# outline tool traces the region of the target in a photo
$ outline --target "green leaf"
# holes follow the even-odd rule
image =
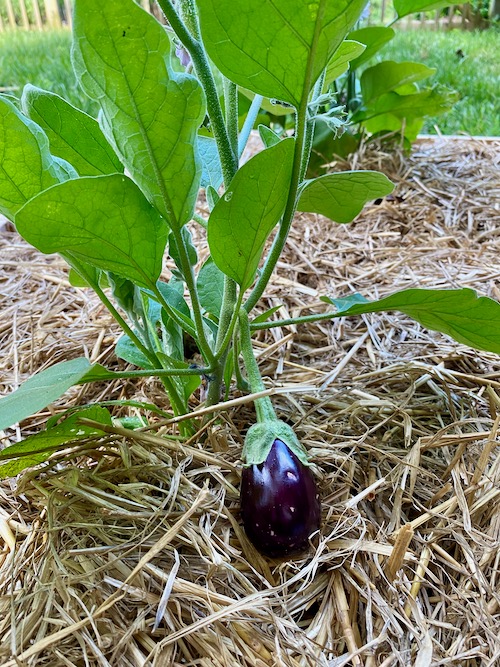
[[[14,104],[4,98],[0,97],[0,212],[12,220],[15,214],[27,201],[40,192],[69,177],[68,173],[54,158],[50,153],[48,140],[42,129],[35,123],[21,114]],[[77,177],[76,172],[68,165],[70,177]]]
[[[22,441],[7,447],[0,451],[0,460],[13,459],[0,466],[0,479],[13,476],[25,469],[39,464],[49,459],[52,454],[64,445],[75,444],[79,441],[94,436],[100,436],[104,434],[103,430],[79,423],[80,418],[86,418],[107,425],[112,425],[111,416],[105,408],[94,406],[74,413],[59,424],[44,431],[28,437]]]
[[[104,136],[96,120],[87,114],[73,106],[57,94],[49,92],[28,84],[24,88],[21,100],[24,112],[34,121],[40,125],[46,133],[50,143],[50,149],[56,155],[69,161],[81,176],[90,176],[123,172],[123,167],[118,158]]]
[[[203,40],[211,59],[224,75],[239,85],[271,99],[275,98],[297,106],[310,89],[360,15],[367,0],[318,0],[314,2],[297,0],[197,0],[201,21]]]
[[[349,69],[349,63],[358,57],[365,51],[365,47],[363,43],[349,39],[343,41],[328,63],[325,73],[324,89],[326,88]]]
[[[20,234],[43,253],[58,253],[71,255],[102,269],[116,273],[142,286],[149,287],[157,280],[160,274],[168,229],[164,221],[131,180],[123,175],[116,174],[107,176],[85,177],[68,181],[52,187],[30,200],[16,215],[15,224]]]
[[[353,124],[365,119],[369,119],[382,114],[391,114],[396,117],[402,119],[422,118],[428,115],[437,115],[445,112],[452,108],[458,99],[458,94],[453,91],[439,88],[432,88],[432,89],[420,91],[419,93],[408,95],[401,95],[395,92],[388,93],[378,98],[355,114],[352,119]]]
[[[479,297],[474,290],[466,288],[453,290],[409,289],[398,292],[377,301],[368,302],[359,295],[355,295],[359,302],[353,303],[344,299],[324,299],[337,306],[338,310],[335,316],[346,316],[385,311],[400,311],[411,317],[427,328],[447,334],[459,342],[477,349],[500,353],[500,303],[488,297],[483,296]]]
[[[211,256],[220,270],[238,283],[244,291],[253,283],[265,242],[282,215],[287,199],[292,167],[294,147],[294,139],[289,138],[257,154],[240,168],[230,183],[226,192],[216,204],[208,220],[208,240]]]
[[[298,206],[298,211],[318,213],[340,223],[349,223],[357,216],[368,201],[385,196],[394,190],[394,184],[382,173],[375,171],[346,171],[322,176],[307,182],[300,195]]]
[[[445,0],[394,0],[394,8],[398,15],[398,18],[402,18],[410,14],[420,12],[430,11],[443,8],[451,5],[452,3]]]
[[[34,375],[23,383],[17,390],[4,397],[0,398],[0,431],[34,414],[62,396],[69,388],[75,384],[88,372],[92,365],[86,358],[82,357],[58,363]]]
[[[423,64],[412,62],[404,62],[398,63],[391,61],[384,61],[365,70],[361,76],[360,81],[361,90],[364,104],[368,104],[371,101],[404,85],[424,79],[435,73],[436,69],[430,68]]]
[[[280,305],[272,307],[259,315],[252,320],[252,324],[262,323],[263,322],[267,322],[272,315],[279,310],[282,306],[282,304],[280,304]]]
[[[203,308],[210,314],[219,318],[223,300],[224,286],[224,275],[214,263],[210,256],[200,269],[197,279],[197,289],[200,302]]]
[[[197,375],[175,376],[175,375],[170,378],[176,389],[179,395],[184,400],[184,410],[187,411],[188,405],[188,401],[193,392],[198,388],[201,383],[201,378]],[[160,352],[158,355],[164,368],[173,369],[185,369],[189,367],[189,364],[182,360],[178,360]]]
[[[198,260],[196,247],[193,242],[191,233],[187,227],[183,227],[180,232],[183,240],[183,244],[186,250],[190,266],[195,266]],[[172,230],[168,237],[169,249],[169,253],[176,265],[179,272],[185,280],[182,268],[182,264],[176,239]]]
[[[277,134],[270,128],[262,124],[258,126],[259,135],[265,147],[268,148],[275,145],[281,141],[281,137]]]
[[[364,44],[366,48],[361,55],[351,61],[351,69],[356,69],[369,60],[386,44],[394,38],[395,32],[392,28],[380,26],[370,26],[353,31],[348,34],[348,39]]]
[[[201,163],[196,146],[197,131],[205,116],[205,103],[202,88],[193,76],[173,70],[170,63],[170,42],[165,28],[152,16],[131,0],[77,0],[75,5],[73,55],[75,73],[86,93],[101,103],[103,113],[102,124],[104,132],[135,181],[148,198],[169,221],[170,225],[179,228],[192,218],[201,176]]]
[[[115,346],[115,353],[117,357],[144,370],[149,370],[153,368],[152,364],[142,351],[137,348],[134,342],[130,339],[128,335],[124,334],[118,340]],[[91,373],[90,378],[94,378],[95,373]]]
[[[210,185],[216,190],[220,187],[223,181],[222,169],[216,142],[213,138],[198,135],[198,148],[201,156],[202,166],[201,187],[206,188]]]

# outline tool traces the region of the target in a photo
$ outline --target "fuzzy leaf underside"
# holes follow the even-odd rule
[[[288,138],[258,153],[240,168],[229,185],[226,192],[217,203],[211,213],[208,224],[208,241],[212,258],[220,270],[234,280],[245,290],[252,284],[266,240],[283,213],[287,199],[293,159],[294,139]]]
[[[353,302],[351,297],[344,299],[322,299],[337,306],[338,310],[334,317],[386,311],[400,311],[411,317],[427,328],[447,334],[459,342],[476,349],[500,353],[500,303],[488,297],[478,296],[474,290],[465,288],[452,290],[413,289],[403,290],[377,301],[368,301],[359,295],[355,295],[357,300]]]
[[[265,97],[284,101],[297,107],[310,89],[360,15],[367,0],[346,0],[306,2],[302,0],[197,0],[200,16],[204,42],[211,59],[224,75],[239,85]]]
[[[23,91],[22,100],[23,111],[43,128],[49,140],[51,151],[55,154],[69,162],[77,171],[80,176],[90,176],[123,172],[123,167],[102,132],[97,121],[87,114],[75,107],[58,95],[35,87],[31,85],[26,85]]]
[[[338,223],[349,223],[357,216],[368,201],[388,195],[392,192],[394,185],[383,173],[372,171],[347,171],[321,176],[306,183],[298,202],[298,211],[318,213]]]
[[[50,153],[48,139],[41,127],[21,113],[12,102],[0,96],[0,212],[12,220],[17,212],[27,201],[40,192],[61,181],[78,176],[69,164],[59,161]]]
[[[205,116],[205,103],[203,91],[195,77],[174,71],[170,64],[170,42],[164,27],[152,16],[131,0],[75,0],[74,37],[72,55],[75,72],[86,93],[100,103],[102,110],[102,126],[105,134],[136,182],[149,199],[173,227],[179,228],[192,217],[201,177],[201,162],[197,148],[197,131]]]
[[[30,243],[44,253],[58,253],[72,257],[102,269],[113,272],[142,286],[150,287],[160,276],[168,229],[165,222],[132,181],[123,174],[74,179],[49,188],[32,199],[15,216],[15,224],[20,234]]]
[[[86,358],[82,357],[58,363],[44,370],[37,373],[27,380],[15,391],[0,399],[0,431],[26,418],[43,409],[48,405],[62,396],[69,388],[75,384],[91,369],[92,365]]]

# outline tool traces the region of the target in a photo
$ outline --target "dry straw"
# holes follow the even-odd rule
[[[321,535],[314,537],[309,554],[289,562],[272,562],[260,556],[246,540],[238,516],[239,462],[243,433],[254,418],[251,401],[237,394],[200,437],[184,444],[174,437],[176,425],[149,414],[153,428],[133,433],[116,426],[103,437],[54,454],[46,466],[0,484],[0,663],[4,666],[150,666],[251,667],[430,666],[491,667],[500,664],[500,416],[500,361],[495,355],[477,352],[427,331],[404,316],[391,313],[260,333],[255,344],[279,413],[291,421],[312,456],[323,499],[324,518]],[[282,305],[280,315],[289,318],[322,306],[320,294],[345,295],[355,290],[373,298],[406,287],[472,287],[499,299],[499,142],[445,139],[418,143],[411,156],[365,148],[349,163],[332,167],[380,168],[398,183],[394,195],[368,207],[355,224],[343,227],[316,216],[301,216],[263,307]],[[85,353],[93,360],[123,368],[112,356],[116,329],[99,304],[84,290],[71,288],[60,261],[38,255],[7,228],[0,235],[2,297],[0,391],[6,394],[36,369]],[[49,415],[66,406],[104,400],[150,401],[169,412],[157,381],[119,380],[110,386],[77,387],[56,405],[4,434],[3,445],[39,429]],[[113,415],[138,414],[139,408],[114,406]]]

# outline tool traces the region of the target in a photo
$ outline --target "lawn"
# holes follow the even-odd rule
[[[493,29],[487,31],[471,32],[457,30],[440,32],[428,31],[400,31],[380,54],[380,58],[398,61],[414,60],[436,68],[436,73],[430,81],[443,85],[458,91],[461,99],[452,111],[445,115],[427,119],[423,132],[435,134],[437,126],[442,134],[455,134],[464,133],[475,135],[500,136],[500,78],[498,74],[500,67],[500,31]]]
[[[492,30],[474,33],[455,30],[450,32],[416,31],[400,31],[381,53],[379,58],[392,59],[397,61],[416,60],[438,69],[432,81],[457,90],[461,97],[455,108],[448,114],[427,120],[423,132],[436,133],[436,126],[442,134],[500,135],[500,79],[498,75],[500,64],[500,31]],[[0,33],[0,88],[19,96],[24,85],[29,82],[40,87],[54,91],[89,113],[96,114],[97,106],[79,90],[71,68],[69,52],[71,39],[70,33],[66,31],[38,33],[28,33],[19,31],[15,33]]]

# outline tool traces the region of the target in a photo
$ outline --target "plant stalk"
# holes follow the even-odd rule
[[[215,82],[202,42],[191,34],[170,0],[158,0],[159,5],[173,30],[190,55],[197,75],[205,92],[207,103],[207,110],[215,140],[218,148],[225,184],[229,183],[237,169],[237,157],[232,149],[226,129],[223,115]]]
[[[250,386],[252,393],[259,393],[266,390],[253,352],[250,329],[249,325],[248,314],[244,308],[241,308],[239,312],[239,324],[241,351],[247,373],[248,382]],[[269,396],[265,396],[259,398],[254,401],[258,422],[278,421],[276,414]]]

